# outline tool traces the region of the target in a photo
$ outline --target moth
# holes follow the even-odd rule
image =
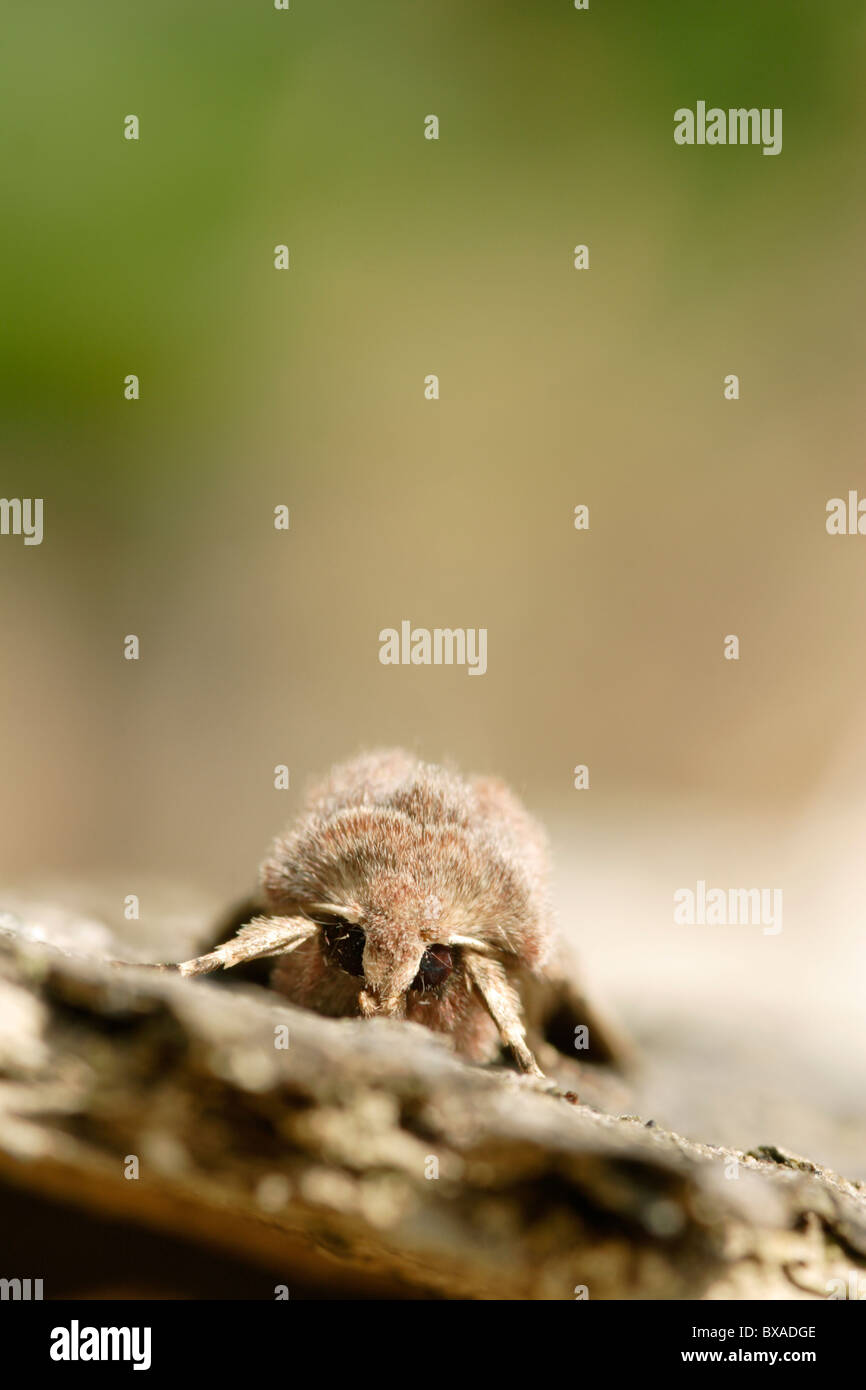
[[[547,845],[541,829],[502,781],[487,777],[465,778],[396,749],[369,753],[338,766],[312,791],[298,824],[276,839],[261,867],[258,894],[225,924],[220,935],[239,929],[203,955],[176,966],[183,976],[200,976],[220,969],[260,977],[292,1002],[330,1017],[407,1019],[449,1036],[456,1051],[469,1060],[489,1064],[506,1054],[522,1072],[543,1076],[536,1054],[556,1049],[578,1061],[622,1063],[628,1047],[584,999],[555,928],[549,893]]]

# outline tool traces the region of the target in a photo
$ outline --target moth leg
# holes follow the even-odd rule
[[[178,964],[177,969],[181,975],[192,976],[209,973],[221,968],[227,969],[258,958],[286,954],[317,933],[319,929],[317,924],[304,917],[286,918],[259,916],[241,928],[235,937],[217,947],[209,953]]]
[[[526,1042],[526,1032],[521,1018],[519,999],[516,991],[509,981],[505,969],[499,961],[481,956],[471,951],[465,951],[464,959],[469,975],[482,997],[499,1031],[504,1044],[511,1050],[521,1070],[535,1076],[544,1076]]]

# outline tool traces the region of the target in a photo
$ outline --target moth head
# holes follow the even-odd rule
[[[321,928],[320,949],[329,967],[352,977],[360,983],[359,1004],[363,1015],[403,1016],[409,996],[424,1002],[426,997],[439,997],[452,976],[458,961],[458,948],[444,941],[428,940],[419,931],[379,922],[362,922],[354,908],[333,904],[314,904],[308,913]]]

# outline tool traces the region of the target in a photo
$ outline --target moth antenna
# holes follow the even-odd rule
[[[353,925],[358,923],[359,919],[359,915],[356,910],[343,906],[327,903],[311,904],[309,911],[313,912],[317,911],[324,914],[337,917]]]
[[[509,981],[505,969],[499,961],[487,958],[468,950],[464,958],[469,975],[482,997],[486,1006],[498,1029],[504,1043],[512,1052],[521,1070],[537,1077],[544,1076],[526,1042],[526,1035],[520,1012],[519,997]]]
[[[235,937],[206,954],[178,964],[177,969],[181,975],[190,976],[210,973],[220,968],[229,969],[242,963],[264,957],[280,955],[290,952],[319,931],[317,924],[301,917],[291,918],[257,917],[240,929]]]
[[[448,938],[448,945],[462,948],[473,952],[482,958],[498,959],[501,953],[499,949],[478,938],[462,935],[453,935]]]

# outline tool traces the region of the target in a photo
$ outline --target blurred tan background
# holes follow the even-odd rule
[[[637,1030],[660,1065],[650,1093],[671,1121],[736,1144],[771,1140],[866,1174],[863,1019],[866,756],[864,601],[866,539],[826,536],[825,501],[865,484],[860,436],[866,300],[862,260],[866,18],[860,3],[619,4],[438,4],[294,0],[287,14],[260,3],[89,3],[13,8],[5,26],[6,254],[0,266],[4,495],[45,497],[44,545],[0,537],[1,882],[62,894],[111,874],[121,897],[154,879],[183,883],[204,910],[247,888],[271,835],[297,811],[305,778],[362,746],[396,743],[510,780],[553,832],[560,911],[597,985]],[[417,625],[488,628],[488,673],[380,666],[377,633],[407,618]],[[672,892],[702,878],[715,887],[783,887],[784,929],[672,927]],[[784,108],[784,149],[675,147],[672,112],[696,103]],[[724,634],[740,635],[740,663],[722,660]],[[572,790],[574,764],[590,765],[591,790]],[[125,634],[141,637],[141,661],[121,659]],[[291,791],[273,790],[274,764],[291,767]],[[123,401],[123,378],[140,375],[141,401]],[[278,502],[292,509],[288,535],[271,525]],[[590,506],[591,531],[573,530],[575,504]],[[273,247],[290,245],[291,270],[273,270]],[[121,137],[127,113],[141,117],[139,143]],[[573,270],[572,247],[586,242],[591,270]],[[742,399],[724,401],[723,378],[738,373]],[[426,374],[439,374],[441,400],[424,400]],[[438,143],[422,138],[427,113],[441,119]]]

